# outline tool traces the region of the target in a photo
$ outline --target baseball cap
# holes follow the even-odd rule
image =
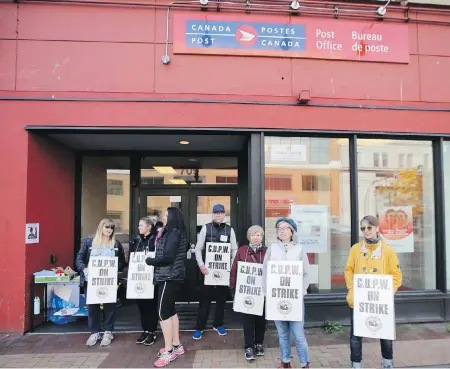
[[[225,209],[224,205],[220,204],[216,204],[218,205],[214,205],[212,212],[213,213],[225,213]]]

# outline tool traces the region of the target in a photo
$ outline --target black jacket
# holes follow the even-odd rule
[[[84,283],[84,277],[83,270],[89,266],[89,260],[91,252],[93,237],[87,237],[82,244],[80,249],[77,254],[76,261],[76,267],[79,272],[81,276],[81,283]],[[120,272],[124,269],[125,263],[125,256],[123,247],[121,243],[116,239],[114,249],[115,247],[115,256],[118,257],[118,271]]]
[[[138,235],[133,238],[130,242],[129,253],[136,252],[142,252],[146,250],[150,252],[154,252],[155,250],[155,237],[154,235],[150,235],[146,237],[141,235]]]
[[[155,258],[146,258],[146,264],[155,266],[154,273],[154,282],[155,284],[167,281],[184,281],[185,277],[185,264],[187,245],[188,242],[185,234],[183,234],[177,229],[173,229],[169,231],[165,229],[162,236],[157,242],[155,248]]]

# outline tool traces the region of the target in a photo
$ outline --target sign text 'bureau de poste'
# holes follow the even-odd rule
[[[174,14],[174,54],[185,54],[237,55],[346,60],[403,63],[409,63],[408,36],[408,24],[392,24],[380,22],[369,22],[338,20],[331,19],[327,20],[310,18],[251,15],[206,15],[202,17],[189,14]]]

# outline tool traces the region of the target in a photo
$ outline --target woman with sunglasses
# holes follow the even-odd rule
[[[78,270],[81,274],[82,284],[87,280],[89,260],[90,256],[114,256],[118,257],[118,271],[121,272],[125,265],[125,257],[123,248],[120,242],[115,239],[115,224],[111,219],[105,218],[100,221],[95,236],[91,236],[86,238],[81,246],[76,258],[76,265]],[[114,338],[112,332],[114,324],[114,315],[116,306],[116,302],[103,304],[103,320],[104,335],[100,334],[101,324],[101,309],[100,304],[93,304],[88,305],[88,324],[91,334],[86,343],[87,346],[95,346],[99,339],[102,338],[100,346],[109,346]]]
[[[350,345],[352,368],[362,368],[362,337],[358,337],[353,334],[353,306],[354,302],[353,285],[353,278],[354,274],[377,274],[392,275],[394,283],[394,294],[402,284],[402,273],[400,269],[397,254],[381,237],[379,233],[379,222],[376,217],[370,215],[363,217],[360,223],[361,230],[363,237],[362,241],[352,246],[345,269],[345,280],[348,291],[347,300],[351,310],[351,326]],[[393,344],[392,340],[380,339],[383,368],[393,368]]]

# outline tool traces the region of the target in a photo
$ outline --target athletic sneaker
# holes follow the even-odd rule
[[[218,327],[213,327],[214,330],[217,331],[217,332],[219,336],[223,336],[227,335],[227,330],[222,326]]]
[[[247,361],[251,361],[256,359],[255,355],[254,354],[253,350],[250,346],[249,348],[245,349],[245,358]]]
[[[155,332],[149,332],[144,342],[143,342],[145,346],[150,346],[154,344],[156,340],[156,336]]]
[[[100,344],[100,346],[109,346],[114,338],[113,334],[109,331],[105,331],[104,335],[103,336],[102,340]]]
[[[136,342],[138,344],[143,344],[147,338],[149,334],[150,333],[146,331],[142,333],[139,337]]]
[[[202,337],[203,333],[204,332],[200,330],[196,330],[193,335],[192,338],[195,340],[200,340]]]
[[[177,356],[175,354],[173,351],[171,352],[164,350],[159,358],[154,362],[154,366],[159,368],[160,367],[164,367],[168,365],[173,361],[175,360]]]
[[[90,335],[86,343],[87,346],[91,346],[91,347],[96,345],[98,341],[101,337],[100,333],[95,333]]]
[[[177,346],[178,347],[173,346],[173,352],[177,357],[182,355],[186,353],[185,352],[184,348],[181,344]],[[161,348],[158,353],[157,356],[159,358],[161,357],[165,350],[165,348]]]
[[[255,344],[255,348],[254,351],[256,356],[264,356],[264,348],[262,344]]]

